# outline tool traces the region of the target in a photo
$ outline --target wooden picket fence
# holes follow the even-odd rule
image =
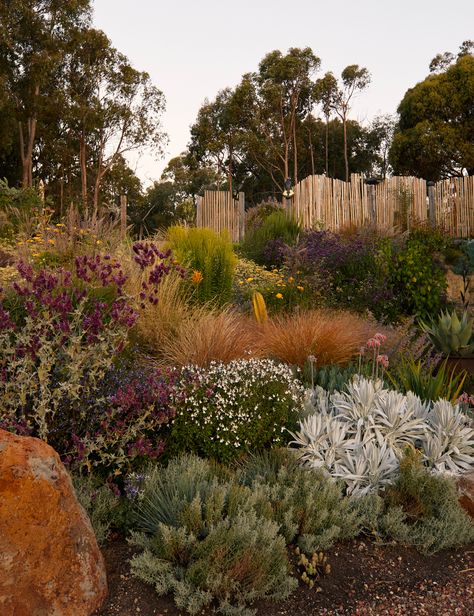
[[[363,176],[352,174],[350,182],[315,175],[307,177],[295,186],[293,198],[282,200],[288,212],[301,222],[303,228],[313,228],[317,226],[334,231],[347,227],[361,227],[371,225],[383,229],[399,228],[406,229],[414,221],[429,221],[444,228],[452,237],[465,238],[474,236],[474,176],[445,179],[434,184],[415,177],[394,176],[376,184],[366,183]],[[197,227],[208,227],[218,231],[228,229],[234,242],[244,238],[245,228],[244,194],[240,193],[236,201],[228,191],[206,191],[197,204]]]
[[[237,242],[243,239],[245,231],[245,196],[243,192],[239,192],[238,199],[235,200],[230,192],[226,191],[215,191],[205,190],[203,196],[198,198],[196,217],[196,226],[210,228],[217,232],[227,230],[231,237],[232,241]]]

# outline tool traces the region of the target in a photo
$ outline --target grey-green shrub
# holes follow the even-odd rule
[[[88,515],[99,545],[104,544],[108,539],[119,503],[118,497],[113,493],[109,487],[99,482],[92,476],[83,477],[75,474],[72,478],[73,485],[76,493],[77,499]]]
[[[358,535],[364,523],[354,499],[343,496],[343,487],[338,483],[331,480],[321,472],[310,471],[298,465],[294,456],[284,450],[275,450],[248,457],[248,461],[243,463],[239,471],[240,481],[258,495],[257,503],[267,503],[271,506],[272,516],[280,526],[280,531],[288,544],[296,544],[306,553],[328,549],[338,540],[353,538]]]
[[[474,541],[474,523],[460,505],[454,480],[446,475],[434,475],[422,465],[420,453],[408,447],[400,464],[400,474],[396,481],[387,489],[384,498],[388,508],[381,520],[381,529],[385,534],[398,541],[413,546],[426,553],[433,553],[445,549],[462,545]],[[398,514],[392,511],[398,508]]]
[[[289,574],[289,566],[284,539],[279,532],[279,524],[257,513],[257,497],[249,487],[238,485],[234,477],[218,466],[193,456],[184,456],[170,462],[166,469],[156,469],[149,474],[143,486],[143,495],[137,505],[138,526],[146,533],[134,536],[133,541],[144,548],[144,552],[132,560],[132,572],[138,577],[154,585],[159,594],[173,593],[177,606],[193,615],[217,601],[217,612],[223,614],[250,614],[246,606],[258,599],[272,599],[285,598],[297,584]]]

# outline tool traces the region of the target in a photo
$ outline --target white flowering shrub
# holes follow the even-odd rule
[[[357,376],[346,386],[346,391],[329,394],[319,387],[307,393],[305,402],[306,416],[299,423],[299,430],[292,434],[291,444],[297,447],[301,462],[310,467],[321,469],[346,483],[348,494],[361,496],[384,486],[395,479],[399,470],[399,462],[408,444],[421,449],[425,466],[437,472],[457,475],[474,468],[474,431],[471,420],[461,411],[460,407],[445,400],[424,403],[411,392],[406,395],[383,388],[383,381],[367,379]]]
[[[252,450],[280,444],[288,440],[286,428],[296,427],[304,392],[302,385],[295,377],[290,367],[267,359],[234,360],[228,364],[213,362],[208,369],[190,365],[182,369],[176,388],[175,401],[176,414],[172,424],[168,450],[172,453],[183,451],[192,452],[205,457],[228,461]]]

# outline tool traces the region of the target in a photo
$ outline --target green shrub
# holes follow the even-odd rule
[[[241,483],[250,486],[258,496],[258,503],[270,503],[273,517],[280,526],[280,532],[285,538],[287,544],[295,544],[306,553],[328,549],[338,540],[348,539],[357,536],[363,524],[354,499],[346,498],[343,494],[343,489],[340,484],[331,480],[321,472],[316,472],[299,466],[289,452],[275,450],[252,456],[242,464],[239,473]]]
[[[246,258],[251,259],[258,264],[271,267],[280,265],[283,261],[284,254],[281,251],[285,245],[295,245],[301,230],[299,223],[283,211],[277,211],[267,216],[261,225],[250,229],[246,234],[245,238],[241,246],[241,252]]]
[[[251,261],[242,258],[238,260],[233,289],[233,302],[247,311],[251,311],[252,297],[255,291],[261,292],[269,313],[274,314],[284,311],[289,311],[297,308],[315,308],[316,296],[306,284],[305,279],[299,274],[292,275],[284,268],[270,270]]]
[[[313,387],[318,386],[331,393],[335,391],[343,391],[347,383],[351,381],[354,375],[359,372],[359,367],[354,363],[350,363],[344,366],[335,364],[318,367],[314,367],[313,372],[311,370],[311,362],[307,361],[303,373],[304,382]],[[365,368],[365,364],[361,367]]]
[[[168,229],[168,240],[174,254],[181,263],[195,272],[192,281],[194,288],[194,296],[198,302],[212,301],[222,305],[230,300],[232,292],[232,286],[236,260],[229,236],[225,233],[218,234],[210,229],[196,228],[188,228],[175,226]]]
[[[394,292],[400,303],[401,310],[406,314],[414,314],[423,317],[439,312],[446,287],[446,279],[444,271],[435,264],[432,253],[429,246],[424,245],[419,238],[408,239],[405,247],[395,255],[391,267],[390,277],[392,281]]]
[[[15,235],[23,226],[30,227],[32,221],[37,213],[44,207],[38,192],[34,188],[20,189],[9,187],[5,180],[0,179],[0,238],[13,239]]]
[[[286,441],[286,428],[296,424],[303,391],[301,386],[288,366],[268,360],[235,360],[229,363],[212,363],[208,369],[191,366],[183,368],[177,389],[175,418],[172,424],[168,447],[170,454],[186,451],[223,461],[229,461],[249,451],[280,444]]]
[[[261,203],[248,209],[246,212],[245,223],[246,230],[250,231],[261,226],[269,215],[273,214],[275,212],[279,212],[284,211],[280,203],[276,201],[269,200]]]
[[[185,456],[171,461],[167,468],[153,470],[147,477],[143,486],[143,494],[136,504],[139,527],[147,534],[134,535],[133,541],[145,550],[132,560],[132,573],[152,585],[160,595],[172,592],[178,608],[196,614],[213,603],[217,605],[217,612],[223,614],[251,614],[246,607],[257,599],[278,599],[286,597],[297,584],[289,575],[289,566],[284,539],[278,533],[279,527],[273,520],[258,516],[255,510],[255,497],[249,488],[238,485],[225,470],[193,456]]]
[[[75,474],[72,479],[78,501],[85,510],[89,517],[99,545],[104,544],[110,535],[111,528],[117,518],[117,512],[120,507],[120,500],[112,491],[109,486],[105,485],[92,476],[84,477]]]
[[[421,454],[410,447],[401,461],[399,478],[386,491],[384,499],[388,508],[381,520],[381,529],[383,533],[400,542],[412,545],[426,553],[432,553],[474,541],[474,524],[469,516],[460,506],[454,480],[447,476],[433,475],[422,465]]]

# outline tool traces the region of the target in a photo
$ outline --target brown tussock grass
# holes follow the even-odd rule
[[[253,357],[257,354],[257,326],[252,319],[227,308],[222,310],[212,309],[203,310],[200,314],[191,313],[189,317],[181,322],[174,335],[170,335],[165,339],[161,354],[162,361],[169,365],[179,365],[194,364],[204,367],[208,366],[212,361],[220,361],[226,363],[238,359]]]
[[[261,326],[259,340],[260,353],[264,356],[269,357],[291,364],[303,367],[309,355],[315,355],[319,366],[331,364],[343,364],[349,362],[366,342],[368,338],[380,330],[368,320],[348,312],[321,309],[273,318]]]

